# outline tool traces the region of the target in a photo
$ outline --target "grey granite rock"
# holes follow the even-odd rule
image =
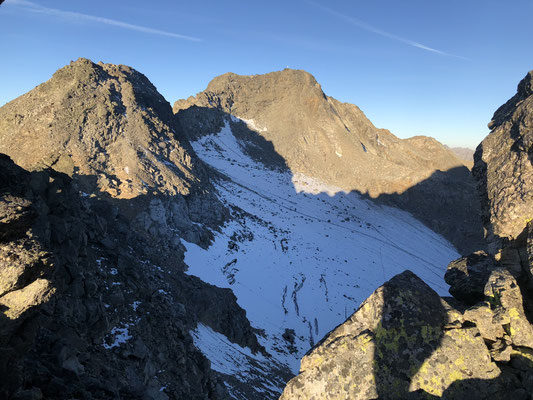
[[[478,183],[478,188],[482,197],[483,220],[487,233],[491,252],[495,253],[501,249],[505,240],[517,238],[523,231],[527,222],[533,218],[533,74],[531,70],[519,84],[515,95],[496,111],[489,125],[491,132],[476,149],[473,173]]]

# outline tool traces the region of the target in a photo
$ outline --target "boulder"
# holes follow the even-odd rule
[[[493,270],[497,268],[497,264],[492,257],[482,251],[479,251],[451,262],[448,266],[444,277],[446,282],[450,285],[449,291],[452,296],[461,301],[469,305],[473,305],[484,299],[484,288],[488,278]]]
[[[533,349],[533,327],[526,316],[523,305],[524,301],[520,288],[516,280],[507,269],[499,268],[492,272],[486,284],[484,292],[492,310],[495,315],[500,315],[502,325],[511,339],[514,346],[519,347],[527,347]]]
[[[302,360],[300,374],[288,383],[280,400],[297,399],[322,399],[429,398],[433,396],[442,396],[455,381],[469,380],[469,387],[453,386],[454,393],[474,389],[479,392],[488,393],[482,382],[499,376],[500,370],[492,360],[488,349],[474,327],[464,327],[456,324],[459,313],[446,303],[430,288],[410,271],[406,271],[391,279],[373,293],[347,321],[334,330],[311,350]]]

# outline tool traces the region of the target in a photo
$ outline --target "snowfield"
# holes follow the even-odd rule
[[[216,286],[231,288],[254,328],[261,330],[258,339],[272,357],[272,362],[286,364],[296,375],[301,357],[326,334],[346,319],[381,283],[409,268],[441,295],[446,295],[448,287],[442,278],[448,263],[460,256],[451,244],[405,212],[372,203],[356,193],[345,193],[305,175],[271,170],[247,156],[228,124],[218,133],[206,136],[192,144],[200,158],[227,177],[216,184],[220,199],[232,212],[232,218],[215,237],[215,241],[207,251],[193,244],[183,241],[187,250],[185,261],[189,266],[188,273]],[[250,374],[250,360],[259,356],[240,351],[236,354],[235,348],[225,337],[201,325],[192,333],[197,347],[212,361],[213,368],[221,373],[237,376],[244,382]],[[281,392],[285,382],[266,383],[272,390]],[[234,398],[244,398],[234,391]]]

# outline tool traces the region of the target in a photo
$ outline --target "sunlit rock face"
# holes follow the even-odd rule
[[[40,166],[49,166],[70,176],[94,176],[96,188],[114,197],[121,198],[131,198],[157,190],[173,194],[188,194],[191,190],[191,185],[201,177],[202,171],[190,154],[186,139],[181,141],[175,130],[170,106],[146,77],[129,66],[98,63],[81,58],[55,72],[52,78],[0,108],[0,151],[8,155],[20,166],[30,169]]]

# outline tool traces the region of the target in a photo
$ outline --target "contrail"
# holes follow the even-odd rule
[[[310,0],[302,0],[306,3],[322,10],[357,27],[393,40],[398,41],[411,46],[434,53],[445,56],[456,57],[456,58],[467,59],[466,57],[456,55],[439,50],[409,39],[404,38],[382,30],[374,27],[362,21],[350,16],[345,15],[339,12],[327,7]]]
[[[27,11],[49,15],[64,18],[72,22],[76,22],[89,21],[118,27],[139,32],[164,36],[185,40],[197,42],[203,41],[202,39],[161,30],[138,25],[132,24],[117,20],[81,13],[61,10],[59,9],[45,7],[27,0],[10,0],[5,3],[8,5],[15,5],[23,7]]]

